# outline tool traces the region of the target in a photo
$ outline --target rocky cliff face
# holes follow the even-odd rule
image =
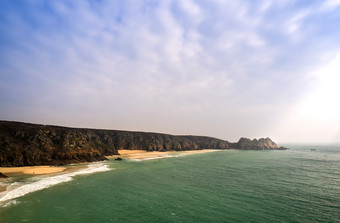
[[[86,129],[39,125],[16,122],[0,121],[0,166],[20,166],[43,165],[63,165],[73,163],[106,160],[105,156],[119,154],[118,151],[122,149],[130,149],[154,151],[163,151],[174,150],[178,151],[185,150],[208,149],[278,149],[277,145],[268,138],[267,139],[251,140],[243,138],[237,143],[230,143],[226,141],[210,137],[198,136],[176,136],[165,134],[108,130]]]
[[[273,142],[270,138],[262,138],[258,140],[256,139],[251,140],[247,138],[241,138],[237,144],[238,148],[241,149],[257,149],[261,150],[268,149],[276,149],[278,148],[277,144]]]
[[[265,138],[255,139],[251,140],[247,138],[241,138],[235,146],[237,149],[246,150],[267,150],[272,149],[281,150],[288,149],[283,147],[278,147],[278,145],[269,138]]]

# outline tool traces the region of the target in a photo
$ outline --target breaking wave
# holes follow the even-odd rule
[[[6,191],[0,193],[0,206],[6,207],[11,204],[17,203],[10,200],[12,200],[33,192],[45,189],[52,186],[63,182],[67,182],[72,180],[74,176],[90,174],[98,172],[102,172],[112,170],[108,165],[102,164],[90,164],[87,168],[76,171],[58,175],[41,177],[43,176],[29,178],[31,180],[24,182],[16,182],[12,183],[7,187]]]

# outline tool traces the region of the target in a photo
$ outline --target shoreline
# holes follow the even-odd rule
[[[83,166],[66,166],[62,167],[52,166],[36,166],[14,167],[0,167],[0,172],[6,175],[8,177],[6,178],[0,178],[0,193],[5,192],[7,191],[7,187],[9,186],[8,182],[14,183],[10,181],[12,181],[13,180],[7,181],[7,179],[18,176],[22,175],[29,176],[36,176],[53,175],[72,173],[82,169],[89,167],[86,165]]]
[[[8,176],[19,175],[33,175],[50,174],[55,173],[62,172],[66,170],[66,167],[62,167],[46,166],[26,166],[24,167],[0,167],[0,172]]]
[[[33,167],[35,171],[39,169],[40,176],[34,172],[34,176],[31,168],[24,176],[23,173],[25,172],[18,172],[22,174],[17,175],[13,175],[10,177],[0,181],[0,208],[7,205],[11,204],[10,201],[11,200],[18,198],[30,193],[37,191],[42,190],[60,183],[72,181],[74,176],[92,174],[98,172],[103,172],[112,170],[112,168],[109,168],[107,164],[101,163],[92,163],[87,165],[77,166],[56,167],[46,166]],[[17,168],[10,171],[14,174],[18,174]]]
[[[17,198],[19,194],[23,192],[22,187],[24,188],[24,194],[30,193],[62,182],[69,181],[73,176],[85,174],[110,170],[106,164],[98,164],[89,162],[89,163],[72,164],[71,166],[36,166],[14,167],[0,167],[0,172],[9,177],[0,179],[0,207],[2,202]],[[203,150],[175,151],[169,151],[163,152],[155,151],[149,152],[145,150],[119,150],[120,155],[107,156],[106,158],[111,159],[111,160],[120,157],[125,160],[138,161],[153,159],[176,157],[202,153],[221,151],[222,150],[205,149]],[[39,180],[17,187],[9,189],[7,188],[17,181],[16,178],[21,176],[45,176],[42,178],[36,178]],[[51,182],[50,179],[54,179]]]
[[[24,175],[43,175],[59,173],[66,172],[70,172],[75,171],[81,168],[86,168],[88,163],[76,163],[72,165],[80,165],[78,166],[49,166],[45,165],[41,166],[35,166],[13,167],[0,167],[0,172],[4,174],[9,177],[13,176]],[[223,150],[206,149],[201,150],[176,151],[164,151],[166,152],[152,151],[151,152],[144,150],[119,150],[120,155],[105,156],[108,159],[112,159],[116,158],[121,157],[128,160],[155,159],[160,158],[164,158],[168,157],[172,155],[178,155],[182,154],[185,155],[203,153],[221,151]],[[1,179],[6,179],[5,177]]]
[[[30,175],[34,176],[39,175],[44,175],[58,173],[75,171],[84,168],[86,168],[86,166],[25,166],[23,167],[0,167],[0,172],[4,174],[9,177],[21,175]],[[2,178],[5,179],[7,178]]]
[[[137,150],[119,150],[120,155],[105,156],[107,157],[105,158],[112,159],[120,157],[124,158],[128,160],[135,160],[150,159],[165,158],[174,155],[182,155],[180,154],[186,155],[213,152],[222,151],[224,150],[210,149],[205,149],[201,150],[197,150],[177,151],[164,151],[166,152],[155,151]]]

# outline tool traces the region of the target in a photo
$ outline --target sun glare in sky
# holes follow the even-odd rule
[[[321,142],[338,142],[340,138],[340,130],[338,126],[340,125],[340,105],[339,101],[340,91],[339,85],[340,81],[340,56],[337,56],[336,58],[316,72],[314,74],[317,79],[314,89],[310,93],[305,95],[283,122],[278,129],[282,134],[286,134],[293,142],[312,142],[321,137],[322,135],[323,141]],[[287,129],[291,126],[293,127],[291,131],[295,133],[295,136],[281,131]]]

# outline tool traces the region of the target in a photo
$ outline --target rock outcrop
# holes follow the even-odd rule
[[[239,149],[243,149],[247,150],[252,149],[262,150],[269,149],[277,149],[278,147],[276,143],[274,142],[269,138],[262,138],[258,140],[256,139],[251,140],[247,138],[241,138],[237,144],[237,146]]]
[[[166,151],[173,150],[177,151],[188,150],[211,149],[278,149],[278,146],[268,138],[267,139],[251,140],[243,138],[237,143],[231,143],[227,141],[205,136],[177,136],[165,134],[111,130],[72,128],[22,123],[18,122],[0,121],[0,166],[21,166],[44,165],[64,165],[72,163],[97,161],[106,160],[105,156],[114,155],[119,155],[118,150],[122,149],[156,151]]]
[[[237,149],[246,150],[268,150],[270,149],[283,150],[288,148],[282,147],[278,147],[278,145],[269,138],[268,137],[266,138],[255,139],[251,140],[247,138],[244,138],[242,137],[235,146]]]
[[[9,177],[1,172],[0,173],[0,178],[7,178]]]

